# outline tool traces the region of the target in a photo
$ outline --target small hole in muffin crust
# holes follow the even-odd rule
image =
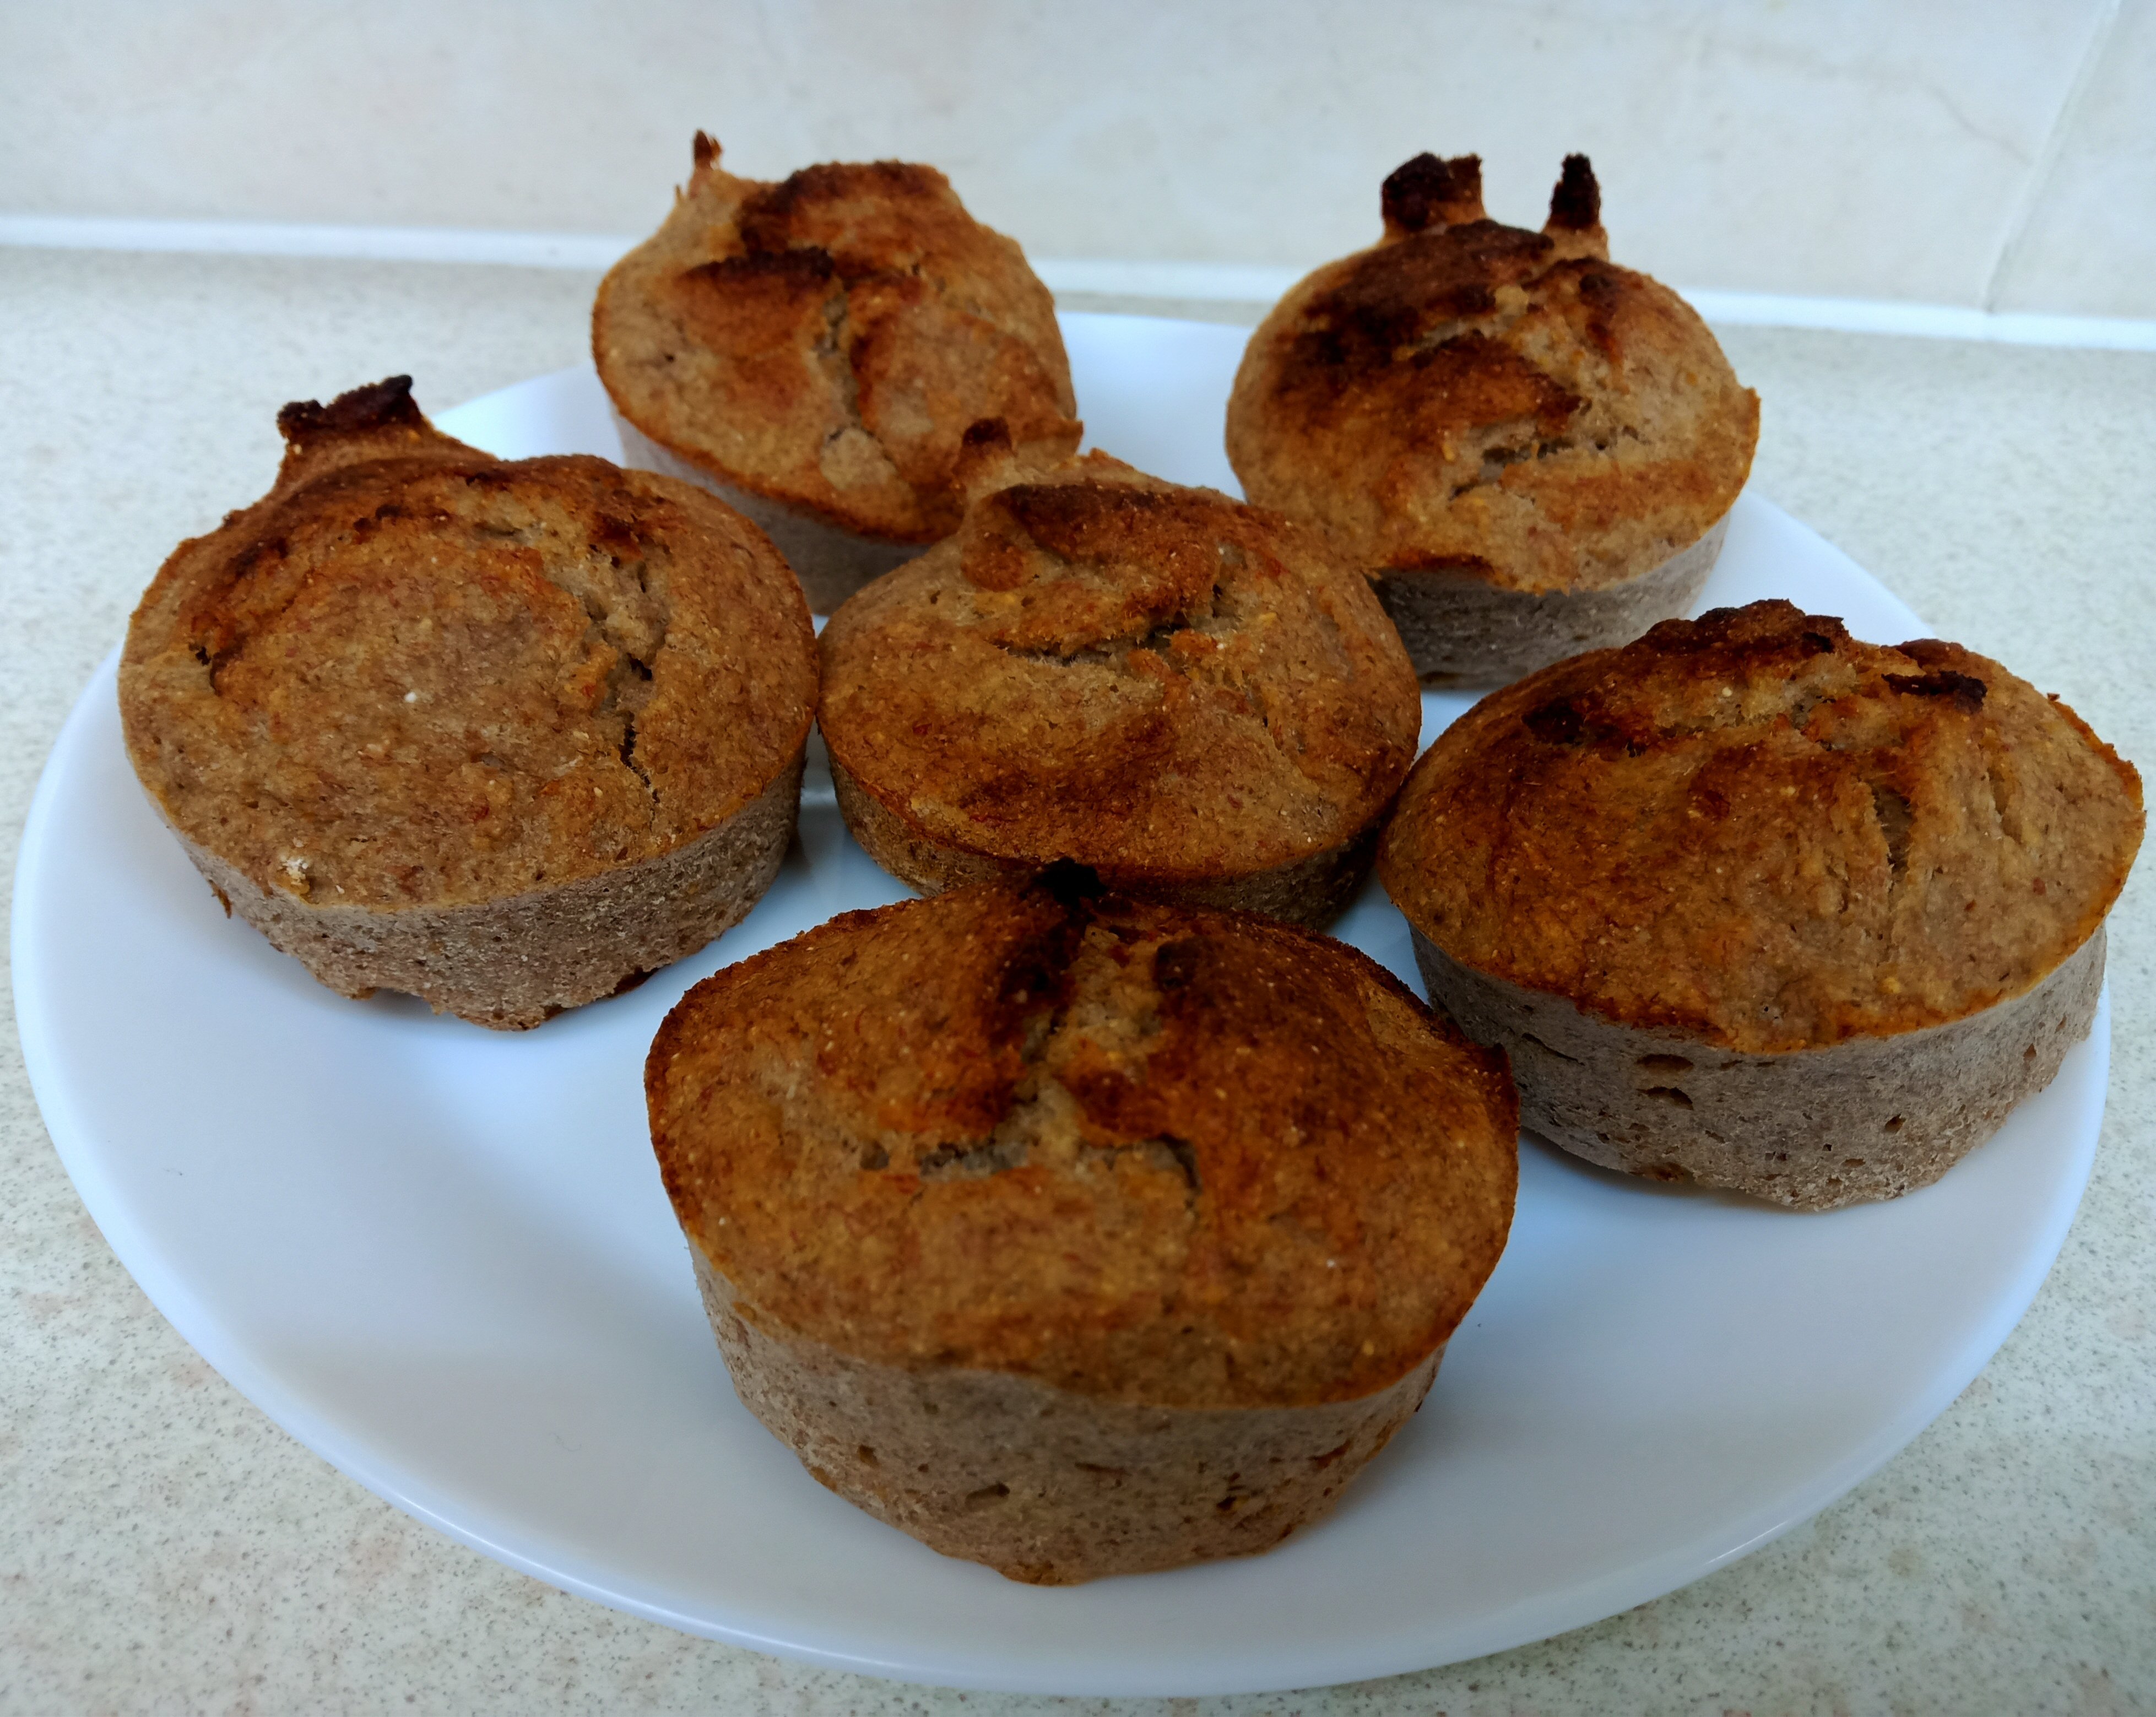
[[[860,1154],[860,1165],[864,1171],[879,1171],[889,1166],[889,1154],[883,1146],[873,1144],[864,1148]]]
[[[991,1506],[1009,1496],[1009,1484],[999,1482],[969,1493],[964,1499],[964,1506],[970,1510]]]
[[[2037,1056],[2037,1050],[2035,1046],[2032,1044],[2025,1048],[2024,1059],[2027,1062],[2034,1062]]]
[[[1897,1133],[1905,1125],[1903,1116],[1896,1115],[1883,1123],[1882,1131],[1888,1134]]]
[[[1667,1087],[1655,1087],[1644,1089],[1640,1094],[1643,1098],[1653,1099],[1688,1109],[1693,1107],[1692,1101],[1686,1092],[1680,1088]]]
[[[1695,1063],[1682,1056],[1657,1053],[1640,1056],[1635,1064],[1642,1069],[1652,1072],[1681,1072],[1692,1070]]]
[[[865,1445],[857,1447],[856,1456],[865,1464],[873,1468],[879,1465],[876,1452],[872,1447]]]

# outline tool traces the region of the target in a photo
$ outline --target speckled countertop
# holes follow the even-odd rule
[[[945,1693],[798,1667],[613,1614],[494,1564],[399,1514],[300,1447],[219,1379],[166,1325],[105,1247],[54,1154],[24,1078],[11,1021],[0,1051],[0,1711],[1036,1711],[1070,1702]],[[1539,1713],[2123,1712],[2156,1709],[2156,912],[2145,865],[2112,920],[2113,1069],[2109,1109],[2091,1187],[2059,1263],[2021,1326],[1964,1396],[1892,1464],[1812,1522],[1712,1578],[1594,1627],[1476,1662],[1394,1679],[1290,1695],[1173,1702],[1179,1711]],[[0,250],[0,580],[11,622],[0,636],[0,833],[7,875],[37,775],[62,719],[164,553],[265,486],[276,460],[275,407],[402,370],[434,408],[578,360],[593,278],[568,271]],[[1935,625],[2062,696],[2143,769],[2156,763],[2156,357],[1738,328],[1724,343],[1766,408],[1755,486],[1847,550]]]

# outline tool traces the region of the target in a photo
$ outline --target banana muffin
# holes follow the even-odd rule
[[[1620,644],[1691,604],[1711,570],[1757,444],[1758,406],[1695,311],[1662,285],[1609,262],[1596,181],[1585,156],[1568,157],[1542,233],[1503,226],[1484,215],[1478,157],[1441,161],[1425,153],[1384,182],[1381,243],[1321,268],[1288,292],[1250,339],[1235,381],[1227,421],[1227,452],[1250,499],[1318,527],[1374,581],[1420,673],[1435,681],[1497,685],[1583,649]]]
[[[1412,762],[1421,712],[1414,673],[1365,581],[1310,532],[1211,491],[1161,482],[1097,453],[1048,470],[1024,465],[988,424],[973,432],[981,482],[958,534],[851,599],[824,630],[821,723],[842,813],[856,839],[886,870],[924,892],[1070,858],[1096,868],[1116,886],[1195,903],[1247,908],[1317,925],[1338,913],[1368,872],[1379,822]]]
[[[691,178],[657,234],[618,263],[599,288],[592,323],[595,362],[619,420],[627,462],[699,481],[757,522],[788,558],[817,613],[829,613],[863,583],[955,530],[964,503],[952,476],[964,430],[977,419],[1000,417],[1020,446],[1051,456],[1075,452],[1081,433],[1052,299],[1014,241],[972,220],[940,172],[896,162],[811,166],[775,184],[737,177],[721,169],[718,144],[698,132]]]
[[[1775,600],[1660,625],[1632,645],[1561,662],[1485,699],[1440,738],[1411,775],[1378,861],[1385,887],[1409,921],[1430,994],[1476,1039],[1509,1051],[1527,1126],[1593,1162],[1657,1179],[1697,1180],[1809,1210],[1894,1196],[1935,1180],[2054,1076],[2067,1048],[2087,1033],[2103,976],[2103,922],[2138,851],[2143,824],[2139,777],[2068,709],[1981,655],[1937,640],[1883,647],[1853,641],[1841,624]]]
[[[665,1020],[645,1067],[652,1139],[721,1348],[741,1398],[823,1484],[943,1554],[983,1561],[1013,1579],[1056,1585],[1262,1550],[1320,1515],[1421,1402],[1443,1350],[1504,1248],[1517,1183],[1517,1106],[1502,1055],[1475,1048],[1365,955],[1272,920],[1106,896],[1075,866],[1022,884],[995,882],[839,918],[698,984]]]
[[[701,946],[744,916],[773,880],[793,832],[817,681],[813,632],[798,586],[761,533],[701,489],[579,455],[504,462],[435,432],[399,378],[279,414],[286,452],[270,493],[171,556],[134,613],[119,673],[120,704],[131,760],[155,805],[223,902],[333,990],[356,998],[389,987],[485,1026],[517,1029],[619,989]]]

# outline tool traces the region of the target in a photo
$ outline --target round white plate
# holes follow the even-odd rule
[[[632,993],[510,1036],[434,1016],[409,999],[340,1000],[221,909],[141,794],[122,750],[109,660],[74,709],[44,774],[22,845],[13,921],[15,990],[27,1063],[53,1138],[90,1213],[151,1300],[207,1360],[292,1435],[387,1499],[477,1549],[559,1586],[681,1629],[834,1666],[948,1685],[1089,1694],[1227,1693],[1332,1684],[1460,1660],[1589,1622],[1695,1579],[1804,1519],[1880,1465],[1956,1397],[2019,1319],[2059,1248],[2089,1170],[2106,1085],[2108,1010],[2052,1086],[1938,1185],[1892,1203],[1813,1216],[1609,1175],[1529,1141],[1510,1249],[1450,1351],[1430,1401],[1324,1523],[1263,1557],[1066,1589],[1032,1589],[935,1555],[828,1493],[737,1403],[710,1334],[647,1140],[639,1072],[659,1020],[693,980],[844,910],[901,895],[843,834],[826,778],[812,771],[798,845],[767,898],[721,942]],[[1219,446],[1222,409],[1243,334],[1203,325],[1082,316],[1065,319],[1079,395],[1099,444],[1165,476],[1233,487]],[[1782,594],[1887,640],[1926,629],[1851,561],[1768,503],[1740,501],[1707,605]],[[444,429],[505,454],[618,450],[594,377],[581,369],[526,383],[440,416]],[[1373,886],[1338,930],[1417,986],[1404,924]],[[1425,738],[1465,704],[1428,698]]]

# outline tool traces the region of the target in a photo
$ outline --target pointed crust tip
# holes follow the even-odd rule
[[[1381,195],[1382,211],[1388,233],[1397,235],[1422,231],[1430,227],[1457,224],[1483,218],[1481,157],[1471,154],[1443,160],[1426,152],[1406,162],[1384,180]]]
[[[1546,231],[1591,232],[1600,226],[1601,213],[1599,185],[1587,155],[1573,152],[1564,158],[1561,177],[1552,193]]]
[[[278,429],[289,445],[331,436],[364,434],[397,426],[423,426],[426,420],[412,397],[412,377],[401,374],[339,394],[327,406],[313,400],[290,402],[278,412]]]

